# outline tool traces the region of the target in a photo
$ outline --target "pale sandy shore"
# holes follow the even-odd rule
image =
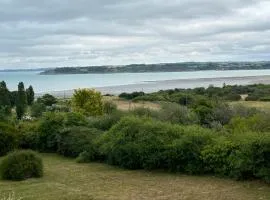
[[[264,84],[270,84],[270,76],[269,75],[265,76],[259,76],[237,77],[208,78],[190,79],[185,79],[169,80],[161,81],[143,82],[139,84],[119,85],[115,86],[101,87],[93,88],[99,91],[103,94],[110,94],[117,95],[123,92],[143,91],[147,93],[162,90],[178,88],[188,88],[203,87],[207,87],[210,85],[218,86],[222,86],[224,83],[228,85],[243,85],[263,83]],[[67,90],[63,91],[53,91],[48,93],[56,96],[60,98],[68,98],[72,96],[74,90]],[[41,93],[36,95],[39,96],[43,94]]]

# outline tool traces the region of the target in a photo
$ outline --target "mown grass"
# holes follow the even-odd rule
[[[270,199],[270,193],[269,186],[259,182],[239,182],[211,177],[186,176],[177,174],[172,174],[160,172],[132,171],[124,170],[103,164],[94,163],[92,164],[78,164],[73,160],[50,154],[43,154],[45,169],[44,177],[40,179],[32,179],[21,182],[0,181],[0,198],[14,192],[15,196],[19,199],[20,196],[24,200],[92,200],[172,200],[242,200],[265,200]]]

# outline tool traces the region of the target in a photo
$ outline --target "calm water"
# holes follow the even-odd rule
[[[36,92],[45,92],[56,91],[69,90],[78,88],[103,87],[123,85],[147,83],[148,81],[150,85],[152,81],[172,80],[183,79],[213,78],[222,77],[238,77],[257,76],[270,75],[270,70],[241,70],[237,71],[236,70],[232,71],[207,71],[185,72],[146,73],[129,73],[107,74],[87,74],[65,75],[39,75],[38,72],[0,72],[0,80],[6,81],[10,90],[15,90],[19,81],[23,81],[27,87],[30,83],[34,88]],[[199,86],[194,80],[194,85],[190,85],[194,87]]]

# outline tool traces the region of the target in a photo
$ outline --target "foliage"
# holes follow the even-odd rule
[[[183,156],[179,155],[182,159],[183,163],[179,162],[183,167],[184,171],[192,173],[198,173],[198,164],[200,161],[200,149],[210,140],[209,131],[198,127],[183,127],[155,121],[148,118],[142,119],[134,117],[127,117],[129,118],[124,118],[117,124],[113,127],[101,138],[99,142],[101,145],[100,154],[103,155],[109,164],[117,165],[121,167],[132,169],[157,169],[162,168],[171,170],[175,170],[173,163],[173,161],[178,162],[172,155],[177,155],[181,151]],[[175,144],[181,144],[176,141],[182,142],[183,146],[176,145],[180,148],[175,148]],[[193,134],[195,130],[198,134]],[[177,170],[181,171],[178,167]],[[195,157],[195,151],[197,153]],[[190,157],[192,154],[194,157]],[[188,159],[189,157],[193,159]]]
[[[179,105],[175,103],[164,103],[163,105],[162,103],[162,107],[161,111],[158,112],[158,116],[157,118],[162,121],[166,121],[177,124],[189,125],[192,124],[197,124],[199,121],[198,117],[195,112],[184,106]]]
[[[6,86],[6,84],[3,80],[1,83],[0,81],[0,109],[4,111],[5,114],[10,114],[11,110],[11,104],[9,96],[9,91]]]
[[[90,127],[97,128],[97,129],[105,131],[108,130],[120,120],[123,115],[123,113],[119,111],[113,113],[112,114],[100,116],[98,117],[93,117],[89,118],[88,122],[88,126]]]
[[[87,120],[85,116],[83,114],[74,112],[70,112],[65,114],[64,125],[68,127],[71,126],[71,127],[74,126],[86,126],[87,124]]]
[[[46,106],[52,106],[52,105],[57,103],[57,100],[53,95],[49,94],[44,94],[43,96],[38,98],[37,101],[39,103],[41,103],[45,105]]]
[[[72,103],[74,110],[74,111],[83,113],[84,114],[88,116],[98,116],[103,114],[103,106],[101,93],[94,90],[86,89],[78,89],[80,90],[75,90],[74,94],[72,98]]]
[[[103,113],[106,114],[111,114],[117,111],[117,105],[111,101],[105,101],[103,104]]]
[[[35,95],[34,90],[32,86],[28,86],[30,87],[26,89],[26,91],[27,101],[28,105],[32,105],[34,101],[35,97]]]
[[[2,156],[9,152],[10,151],[14,150],[17,146],[17,139],[15,134],[16,132],[15,128],[12,127],[12,126],[5,123],[0,122],[0,156]]]
[[[27,98],[26,93],[25,91],[23,82],[20,82],[18,86],[18,90],[16,104],[16,110],[17,118],[20,119],[21,119],[24,114],[25,114],[27,105]]]
[[[58,135],[57,140],[58,145],[57,150],[58,153],[65,156],[71,157],[75,157],[79,156],[80,153],[85,152],[94,152],[96,151],[96,147],[94,143],[94,140],[102,133],[96,129],[83,127],[69,127],[71,128],[66,128],[61,131]]]
[[[0,167],[0,174],[3,179],[10,180],[18,181],[23,180],[30,178],[34,178],[32,177],[38,178],[43,176],[43,166],[42,159],[34,152],[29,150],[25,150],[23,151],[18,151],[8,154],[2,161]]]
[[[57,136],[60,132],[64,126],[64,117],[62,113],[45,113],[41,119],[40,124],[38,128],[38,133],[37,144],[38,149],[43,152],[56,152],[57,150]]]
[[[42,116],[43,112],[47,111],[46,110],[46,106],[42,103],[36,102],[34,102],[31,107],[31,111],[30,109],[31,115],[32,117],[36,117],[37,118]]]

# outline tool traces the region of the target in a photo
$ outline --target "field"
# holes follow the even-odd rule
[[[112,96],[114,97],[104,97],[104,100],[110,101],[114,102],[117,106],[118,109],[123,110],[125,111],[134,109],[135,108],[139,108],[141,107],[153,109],[155,110],[160,108],[160,105],[158,103],[148,102],[147,101],[141,102],[143,101],[138,102],[134,102],[122,99],[118,98],[120,97]]]
[[[256,101],[237,101],[229,103],[232,105],[241,105],[249,107],[258,108],[256,109],[261,109],[265,110],[266,109],[270,109],[270,102]]]
[[[103,200],[159,200],[168,200],[172,199],[177,200],[265,200],[270,199],[270,193],[269,186],[259,182],[239,182],[211,177],[204,177],[188,176],[158,172],[134,171],[124,170],[103,164],[96,163],[90,164],[77,164],[74,160],[65,158],[52,154],[42,154],[45,167],[45,174],[43,178],[39,179],[32,179],[21,182],[16,182],[0,181],[0,200],[5,196],[13,192],[18,199],[27,200]]]

